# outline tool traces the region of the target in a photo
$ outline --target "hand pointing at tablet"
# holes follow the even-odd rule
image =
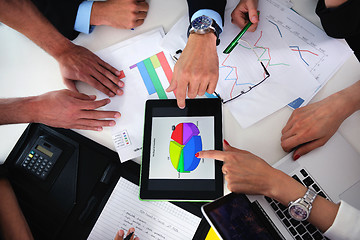
[[[225,175],[225,179],[228,183],[228,189],[233,192],[249,194],[256,194],[263,195],[275,199],[285,206],[290,202],[303,196],[307,190],[306,187],[281,171],[272,167],[259,157],[249,152],[232,147],[224,140],[224,151],[211,150],[198,152],[196,156],[200,158],[207,158],[220,160],[224,162],[222,170]],[[314,201],[312,210],[308,221],[324,232],[332,225],[339,209],[339,205],[329,201],[320,196],[317,196]]]

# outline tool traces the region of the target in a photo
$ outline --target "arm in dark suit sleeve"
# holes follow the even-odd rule
[[[210,9],[215,11],[220,14],[221,17],[224,23],[224,13],[226,4],[226,0],[187,0],[189,13],[189,17],[191,20],[191,16],[197,11],[201,9]]]
[[[360,7],[360,0],[349,0],[337,7],[333,8],[327,8],[325,4],[324,0],[319,0],[316,8],[316,12],[320,19],[323,27],[326,33],[330,36],[336,38],[344,38],[355,53],[358,59],[360,59],[360,13],[359,15]]]
[[[78,36],[79,32],[75,31],[74,28],[75,21],[77,14],[78,8],[80,4],[83,0],[31,0],[37,7],[40,11],[57,29],[60,33],[66,37],[71,40],[75,39]]]
[[[3,164],[1,164],[0,167],[0,179],[6,177],[7,173],[7,170]]]

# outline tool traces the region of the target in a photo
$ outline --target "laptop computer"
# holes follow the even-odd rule
[[[306,186],[311,188],[318,192],[318,194],[336,203],[343,200],[356,208],[360,209],[360,154],[337,132],[324,146],[314,150],[294,162],[290,154],[286,156],[275,164],[274,167],[281,170],[294,178]],[[287,207],[270,198],[258,195],[247,195],[248,200],[252,210],[258,218],[257,220],[271,233],[275,232],[277,236],[272,235],[272,239],[326,239],[318,229],[307,221],[301,222],[292,219],[288,213]],[[219,218],[209,217],[211,215],[205,211],[205,216],[210,223],[220,235],[224,236],[223,231],[229,231],[219,228],[217,223],[224,220]],[[236,211],[239,206],[237,206],[231,210]],[[213,211],[217,211],[210,208]]]

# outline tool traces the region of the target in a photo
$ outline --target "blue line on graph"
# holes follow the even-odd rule
[[[256,85],[252,83],[239,83],[238,85],[237,80],[239,79],[235,78],[228,78],[233,71],[234,71],[234,67],[228,66],[222,66],[218,68],[225,68],[223,67],[230,68],[231,68],[231,70],[227,76],[226,76],[224,80],[233,80],[235,81],[235,85],[239,86],[240,85]]]
[[[282,34],[277,24],[269,20],[268,19],[269,22],[275,25],[278,30],[279,33],[282,39]]]
[[[296,48],[297,49],[301,59],[304,61],[307,66],[309,66],[309,65],[302,56],[302,55],[298,46],[288,46],[291,48]]]

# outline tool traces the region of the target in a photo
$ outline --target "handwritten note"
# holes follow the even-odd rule
[[[91,232],[88,239],[113,239],[118,230],[122,229],[127,232],[130,227],[134,227],[136,235],[141,239],[158,240],[172,239],[176,240],[191,239],[195,233],[201,219],[194,215],[168,202],[146,202],[138,200],[139,187],[121,177],[115,188]]]

